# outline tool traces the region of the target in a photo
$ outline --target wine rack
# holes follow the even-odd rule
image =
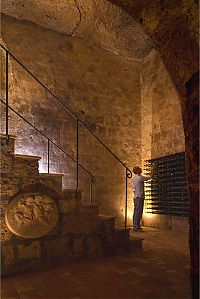
[[[185,152],[181,152],[175,154],[155,159],[147,160],[145,161],[144,174],[148,176],[151,174],[151,168],[154,163],[155,165],[155,173],[153,179],[145,182],[145,212],[147,213],[165,215],[187,217],[189,212],[189,201],[188,192],[186,171],[185,164]]]

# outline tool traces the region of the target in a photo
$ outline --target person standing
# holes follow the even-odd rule
[[[132,185],[134,192],[134,204],[133,223],[133,230],[136,231],[142,231],[142,229],[140,223],[142,218],[144,203],[144,181],[147,181],[152,179],[154,175],[155,167],[155,165],[153,165],[151,172],[151,176],[141,176],[142,170],[139,166],[133,167],[133,172],[135,175],[135,176],[132,181]]]

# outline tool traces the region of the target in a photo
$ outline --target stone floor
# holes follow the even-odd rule
[[[168,231],[162,231],[155,229],[145,228],[145,232],[135,232],[131,233],[132,238],[133,236],[144,238],[143,245],[143,252],[137,252],[126,254],[121,254],[103,259],[88,261],[84,261],[67,265],[63,265],[51,270],[46,270],[41,272],[29,273],[7,277],[2,279],[1,292],[2,290],[1,298],[4,299],[18,298],[23,299],[36,298],[51,299],[79,299],[83,298],[94,299],[175,299],[187,299],[191,298],[190,294],[189,277],[189,261],[187,241],[187,236]]]

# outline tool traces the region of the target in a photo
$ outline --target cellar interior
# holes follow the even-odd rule
[[[1,66],[2,70],[1,124],[2,170],[2,188],[1,192],[2,218],[2,258],[5,274],[20,272],[20,269],[39,269],[33,265],[45,260],[47,264],[56,259],[65,257],[75,259],[84,256],[100,256],[107,253],[112,254],[114,247],[126,246],[129,241],[129,230],[132,226],[133,208],[133,191],[131,185],[132,168],[136,165],[142,167],[144,174],[148,175],[151,163],[156,165],[155,176],[151,182],[145,184],[145,203],[142,222],[144,227],[161,230],[165,233],[172,232],[178,236],[182,234],[189,237],[192,291],[195,299],[198,289],[198,149],[198,5],[195,1],[142,1],[54,1],[30,1],[29,6],[25,0],[2,2]],[[26,235],[25,231],[16,229],[11,220],[12,207],[18,199],[23,197],[26,202],[31,194],[39,204],[41,193],[46,203],[42,208],[51,207],[52,214],[45,231],[35,235]],[[58,204],[58,208],[53,204],[55,200]],[[20,216],[16,220],[21,221]]]

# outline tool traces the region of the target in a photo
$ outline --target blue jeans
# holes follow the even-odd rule
[[[135,199],[134,197],[134,206],[133,223],[133,228],[135,229],[139,229],[140,227],[140,222],[142,217],[143,211],[144,202],[144,198],[140,197],[136,197]]]

